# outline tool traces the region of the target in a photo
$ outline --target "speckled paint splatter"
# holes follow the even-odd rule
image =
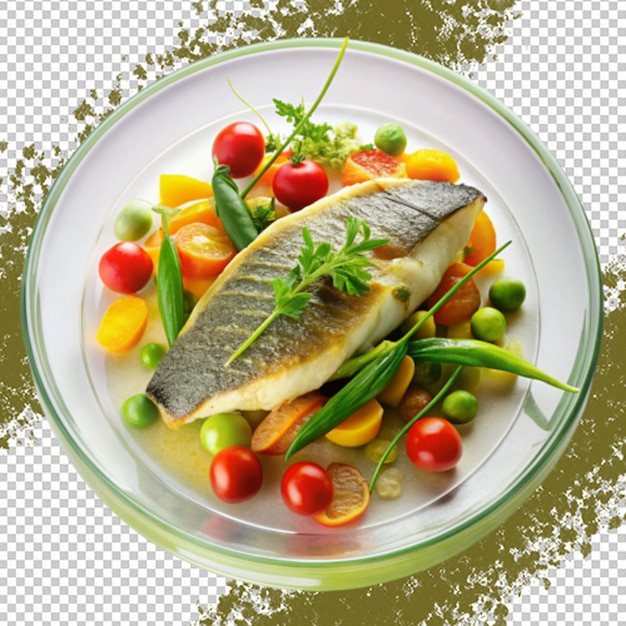
[[[604,278],[608,289],[605,340],[589,405],[564,457],[539,490],[503,525],[469,550],[437,567],[407,579],[368,589],[347,592],[311,593],[282,592],[234,582],[214,606],[200,606],[200,624],[285,624],[434,624],[505,624],[507,599],[532,580],[547,578],[546,572],[574,551],[588,552],[591,537],[600,530],[619,527],[624,517],[624,410],[622,400],[626,360],[623,350],[626,316],[626,264],[619,259],[606,268]],[[116,77],[115,86],[103,94],[96,84],[72,114],[73,144],[66,149],[30,146],[14,147],[0,140],[0,155],[13,169],[0,177],[0,313],[3,322],[0,349],[0,446],[6,449],[32,440],[32,426],[39,420],[39,410],[29,373],[19,327],[19,291],[24,252],[41,201],[69,153],[123,100],[170,71],[224,49],[270,39],[303,36],[345,36],[391,45],[421,54],[467,75],[494,53],[495,46],[506,39],[508,26],[516,15],[514,0],[478,0],[465,2],[398,0],[384,2],[371,0],[259,0],[246,3],[242,11],[227,10],[229,2],[193,2],[190,24],[178,24],[176,44],[165,53],[147,52],[142,63]]]

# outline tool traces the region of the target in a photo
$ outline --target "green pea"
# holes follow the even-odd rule
[[[502,311],[513,311],[518,309],[524,301],[526,296],[526,291],[524,283],[518,279],[510,277],[502,277],[493,282],[489,290],[489,298],[494,307]]]
[[[149,426],[157,419],[159,414],[156,406],[149,397],[144,394],[137,394],[127,399],[122,406],[122,416],[128,424],[134,427],[143,428]]]
[[[239,446],[250,447],[252,432],[249,422],[239,413],[232,412],[230,413],[222,413],[216,414],[206,419],[201,427],[200,436],[202,445],[205,450],[213,455],[222,449],[231,446]]]
[[[149,369],[155,369],[165,353],[167,349],[162,343],[149,343],[142,347],[141,354],[140,354],[142,363]]]
[[[131,200],[125,204],[118,214],[114,223],[114,234],[119,240],[126,241],[136,241],[140,239],[148,233],[152,227],[153,222],[152,217],[151,204],[145,201],[139,200]]]
[[[393,122],[388,122],[379,127],[375,133],[374,142],[377,148],[392,156],[400,156],[404,151],[407,144],[407,138],[405,133],[401,126]]]
[[[503,337],[506,331],[506,320],[502,312],[495,308],[491,307],[482,307],[473,314],[470,321],[472,334],[478,339],[489,342],[497,341]]]
[[[478,404],[476,396],[469,392],[464,390],[456,390],[446,396],[443,402],[442,407],[444,414],[450,422],[457,424],[462,424],[467,423],[473,420],[477,414]]]

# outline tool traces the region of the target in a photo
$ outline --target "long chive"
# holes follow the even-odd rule
[[[266,162],[262,168],[241,193],[241,197],[245,198],[263,175],[271,166],[283,151],[287,149],[292,141],[297,135],[319,105],[329,88],[338,70],[348,44],[350,38],[346,37],[343,42],[335,62],[327,79],[320,93],[314,102],[311,107],[281,146],[277,148],[273,156]]]
[[[408,353],[414,360],[472,366],[483,367],[505,371],[528,378],[537,380],[569,392],[578,392],[579,389],[562,382],[544,372],[519,356],[496,345],[478,340],[470,339],[426,338],[409,342]]]

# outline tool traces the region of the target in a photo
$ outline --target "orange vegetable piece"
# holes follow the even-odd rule
[[[338,526],[346,524],[360,517],[366,510],[370,500],[370,494],[368,484],[359,470],[351,465],[333,462],[328,466],[327,471],[333,483],[334,493],[330,506],[324,512],[313,515],[313,519],[326,526]]]
[[[369,401],[339,425],[328,432],[325,436],[331,441],[339,445],[349,447],[356,447],[364,445],[373,440],[379,433],[382,421],[383,413],[383,409],[379,402],[374,398]]]
[[[206,199],[185,207],[168,219],[168,229],[171,236],[175,235],[181,228],[193,223],[202,223],[216,228],[223,231],[223,227],[221,221],[217,216],[214,209],[214,201]],[[163,238],[163,229],[159,228],[150,235],[142,245],[151,257],[156,271],[160,249]]]
[[[201,223],[193,223],[182,227],[176,234],[174,238],[175,244],[179,254],[182,275],[189,278],[200,279],[208,279],[219,275],[237,252],[234,246],[226,234],[218,228]]]
[[[113,302],[106,310],[101,321],[96,337],[98,343],[108,351],[116,353],[123,353],[136,345],[144,333],[148,318],[148,307],[143,298],[135,295],[126,295]]]
[[[452,326],[470,318],[474,312],[480,308],[481,302],[481,294],[473,278],[466,282],[443,306],[434,313],[435,323],[447,326]],[[472,267],[464,263],[453,263],[445,272],[439,285],[427,301],[427,305],[429,309],[433,306],[463,277],[471,271]]]
[[[408,154],[405,154],[402,158],[406,166],[406,173],[409,178],[423,180],[454,183],[459,179],[460,175],[457,165],[453,158],[445,152],[437,149],[428,149],[424,148]]]
[[[160,204],[165,206],[174,208],[191,201],[207,198],[213,196],[212,185],[206,181],[200,180],[189,176],[177,174],[161,174],[159,182],[159,186]]]
[[[183,276],[183,289],[191,293],[199,300],[213,283],[215,281],[215,277],[206,279],[202,279],[190,278]]]
[[[144,248],[149,255],[152,258],[155,274],[158,263],[158,259],[160,250],[161,243],[163,238],[163,233],[162,229],[158,229],[147,238],[143,245]]]
[[[405,355],[394,377],[378,396],[378,400],[384,404],[391,407],[397,407],[402,399],[405,393],[412,381],[415,370],[415,363],[411,357]]]
[[[483,210],[477,216],[468,241],[465,248],[466,252],[464,262],[469,265],[473,266],[477,265],[496,250],[496,233],[492,222],[487,213]]]
[[[395,157],[387,154],[378,148],[373,150],[362,150],[351,153],[346,160],[342,176],[342,185],[346,186],[381,177],[406,177],[406,168],[405,164]]]
[[[206,199],[195,203],[185,207],[180,210],[174,215],[168,219],[168,232],[173,236],[183,227],[193,223],[201,223],[223,230],[223,226],[214,209],[214,201],[211,199]]]
[[[254,431],[251,442],[251,449],[257,453],[272,455],[281,455],[285,453],[299,430],[306,421],[322,407],[327,399],[318,392],[314,391],[298,397],[290,402],[285,403],[268,414]]]
[[[255,189],[260,186],[267,186],[271,188],[276,174],[280,167],[288,161],[292,155],[292,151],[288,150],[281,153],[274,162],[256,183],[254,187]],[[274,153],[269,153],[264,156],[261,163],[254,172],[253,177],[255,177],[272,157]]]

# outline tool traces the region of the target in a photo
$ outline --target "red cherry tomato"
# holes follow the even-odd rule
[[[134,293],[142,289],[152,276],[153,268],[153,261],[149,254],[137,243],[124,241],[114,245],[104,253],[100,260],[98,270],[101,279],[106,286],[116,292],[128,294]]]
[[[260,164],[265,153],[265,142],[262,132],[254,125],[247,122],[234,122],[220,131],[213,142],[212,149],[212,154],[220,164],[228,165],[232,178],[239,178],[251,175]]]
[[[429,417],[418,420],[408,431],[406,441],[407,454],[413,464],[422,469],[435,472],[448,470],[456,466],[462,454],[462,439],[455,427],[445,419],[437,417]]]
[[[333,483],[327,471],[317,464],[310,462],[298,462],[288,467],[283,476],[281,483],[281,492],[283,500],[289,509],[300,515],[312,515],[326,510],[332,501],[333,493]]]
[[[209,477],[211,486],[216,496],[225,502],[234,503],[240,502],[251,498],[259,492],[262,484],[262,466],[255,454],[248,448],[241,446],[229,446],[222,449],[214,456],[209,469]]]
[[[278,170],[274,178],[272,187],[276,199],[292,211],[297,211],[313,203],[326,195],[329,185],[327,174],[319,164],[313,161],[306,159],[298,163],[287,162]]]

